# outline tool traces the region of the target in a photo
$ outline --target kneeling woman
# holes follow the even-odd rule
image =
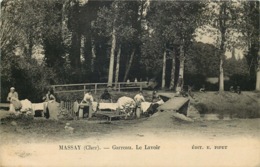
[[[164,103],[164,102],[161,97],[157,95],[157,96],[153,98],[153,101],[150,106],[147,110],[148,111],[144,114],[147,116],[150,116],[157,112],[157,108]]]

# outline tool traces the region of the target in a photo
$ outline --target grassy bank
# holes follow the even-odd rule
[[[252,92],[242,92],[242,94],[239,94],[228,92],[223,93],[219,94],[215,92],[208,92],[204,93],[198,92],[196,93],[195,94],[195,99],[191,99],[191,105],[192,105],[202,114],[212,113],[216,113],[222,115],[229,115],[233,117],[242,118],[260,118],[260,93]]]

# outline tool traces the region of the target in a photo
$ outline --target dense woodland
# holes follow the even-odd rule
[[[136,78],[143,81],[154,79],[159,83],[160,88],[174,91],[181,88],[185,85],[191,85],[197,90],[204,84],[208,90],[216,90],[221,91],[228,90],[230,85],[241,86],[241,90],[260,90],[259,13],[259,1],[163,1],[133,0],[129,1],[73,0],[2,0],[1,5],[0,36],[1,40],[1,97],[4,102],[10,87],[14,86],[19,93],[21,99],[26,98],[34,100],[40,97],[45,92],[47,87],[54,84],[106,82],[110,87],[112,83],[123,82],[128,79],[132,81]],[[204,35],[215,36],[215,44],[202,43],[195,40],[197,29],[203,30]],[[215,85],[207,85],[205,81],[209,77],[219,77],[219,82]],[[236,58],[235,48],[245,50],[241,58]],[[226,51],[232,51],[232,58],[225,57]],[[224,77],[230,77],[229,81],[224,81]]]

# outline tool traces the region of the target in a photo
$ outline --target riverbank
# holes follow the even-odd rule
[[[211,92],[201,93],[203,92],[197,92],[194,94],[194,98],[195,99],[191,98],[191,105],[195,107],[199,112],[201,114],[219,114],[221,118],[227,115],[231,117],[232,118],[260,118],[260,93],[252,92],[243,92],[240,94],[228,92],[223,93]]]

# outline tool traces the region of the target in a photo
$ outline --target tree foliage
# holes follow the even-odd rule
[[[220,59],[223,59],[223,67],[227,76],[242,75],[246,79],[250,73],[250,84],[256,80],[256,74],[259,68],[259,59],[258,55],[259,49],[259,2],[255,1],[238,2],[230,1],[154,1],[142,0],[124,1],[114,0],[110,1],[88,0],[2,0],[1,5],[0,32],[1,43],[1,97],[5,97],[10,86],[15,86],[24,98],[28,97],[36,100],[50,84],[60,83],[107,82],[111,55],[112,51],[115,58],[111,61],[117,63],[116,67],[111,68],[112,72],[117,71],[117,81],[137,78],[138,80],[150,78],[162,78],[162,69],[166,69],[165,78],[168,88],[177,83],[184,77],[185,81],[193,79],[184,76],[197,75],[201,75],[206,78],[215,76],[219,73]],[[247,48],[244,59],[239,60],[229,59],[225,60],[224,54],[226,50],[231,50],[235,47],[242,49]],[[199,28],[205,30],[205,35],[215,37],[215,45],[199,43],[195,41],[196,32]],[[110,49],[114,38],[114,49]],[[166,61],[162,60],[166,54]],[[207,29],[210,26],[214,28]]]

